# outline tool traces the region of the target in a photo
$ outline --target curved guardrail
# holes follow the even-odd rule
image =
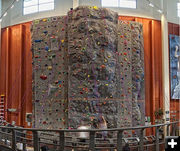
[[[105,129],[89,129],[85,130],[73,129],[54,130],[44,129],[20,128],[16,127],[12,127],[0,126],[0,143],[5,145],[13,150],[17,150],[18,147],[20,151],[21,150],[26,151],[29,145],[35,151],[39,151],[41,147],[45,147],[44,145],[48,146],[58,151],[72,151],[79,148],[85,150],[95,151],[99,149],[101,150],[118,151],[123,151],[124,146],[127,147],[136,147],[140,151],[145,151],[148,147],[153,146],[153,150],[160,151],[160,144],[164,144],[164,139],[159,139],[160,135],[159,133],[162,126],[166,131],[168,137],[170,134],[175,137],[175,133],[179,124],[179,120],[175,122],[155,125],[146,126],[132,127],[123,128]],[[123,138],[123,131],[131,131],[133,130],[139,130],[139,136]],[[155,136],[144,136],[144,130],[149,128],[155,128]],[[89,138],[83,139],[77,137],[76,134],[80,132],[89,132]],[[106,131],[111,134],[111,137],[105,138],[99,137],[98,139],[97,135],[103,132]],[[2,147],[0,144],[0,149]],[[151,139],[151,143],[149,143]]]

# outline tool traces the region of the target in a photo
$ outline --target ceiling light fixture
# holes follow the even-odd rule
[[[153,5],[150,1],[149,6],[154,7],[154,3]]]
[[[14,8],[14,4],[13,6],[12,4],[11,9]]]
[[[5,17],[7,14],[7,12],[5,12],[3,16]]]
[[[163,13],[162,10],[158,9],[157,11],[162,14]]]

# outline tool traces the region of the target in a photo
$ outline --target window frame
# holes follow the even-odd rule
[[[22,3],[23,3],[22,6],[22,12],[23,16],[29,15],[37,13],[39,13],[47,11],[51,11],[55,10],[55,0],[52,0],[52,2],[47,2],[43,3],[40,4],[39,1],[40,0],[36,0],[38,1],[37,4],[26,6],[24,6],[24,1],[26,0],[23,0]],[[39,10],[39,6],[42,5],[46,4],[50,4],[51,3],[54,5],[53,8],[54,9],[45,10],[41,11]],[[28,8],[33,6],[37,6],[37,11],[32,13],[25,14],[24,11],[25,8]]]
[[[120,1],[122,0],[118,0],[118,6],[103,6],[102,2],[103,4],[103,0],[101,0],[101,7],[113,8],[117,8],[130,9],[137,9],[137,0],[135,0],[136,2],[136,7],[135,8],[127,7],[121,7],[120,5]]]

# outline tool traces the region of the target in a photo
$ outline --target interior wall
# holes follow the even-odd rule
[[[137,16],[141,17],[150,18],[159,19],[160,21],[160,14],[156,11],[155,11],[150,7],[149,6],[146,0],[137,0],[137,9],[122,8],[108,7],[112,10],[118,12],[119,15],[128,16]],[[79,5],[83,5],[96,6],[101,7],[101,0],[79,0]],[[152,2],[156,3],[157,6],[161,7],[161,0],[152,0]]]
[[[7,28],[2,29],[2,39],[0,64],[0,82],[1,80],[0,89],[0,94],[4,94],[6,99],[5,103],[6,109],[17,109],[15,110],[17,111],[13,112],[6,111],[5,116],[6,120],[9,122],[16,121],[16,124],[22,126],[27,126],[25,121],[25,117],[26,113],[32,113],[32,56],[30,47],[31,47],[30,23],[23,23],[25,24],[21,24]]]
[[[3,27],[9,26],[17,24],[34,20],[40,18],[42,18],[54,16],[61,16],[66,15],[69,10],[73,7],[73,0],[55,0],[55,9],[52,11],[46,11],[38,13],[31,14],[27,15],[23,15],[23,0],[19,0],[19,2],[16,2],[14,8],[10,10],[9,11],[6,17],[3,19],[2,26]],[[4,10],[11,4],[12,0],[2,0],[2,4],[3,10]]]
[[[6,94],[6,102],[8,102],[7,106],[10,108],[14,108],[18,109],[18,112],[14,113],[5,114],[9,122],[15,120],[19,126],[20,125],[27,126],[25,119],[25,113],[32,113],[32,62],[31,49],[30,51],[31,44],[30,27],[31,23],[29,22],[9,27],[2,30],[2,48],[0,68],[0,81],[2,81],[0,87],[0,94]],[[155,20],[142,18],[132,17],[128,17],[120,16],[119,19],[128,21],[135,21],[139,22],[143,24],[144,37],[145,65],[145,84],[146,106],[146,116],[150,116],[152,121],[155,119],[154,114],[156,108],[163,107],[162,88],[162,63],[161,30],[161,22]]]
[[[180,24],[180,17],[177,16],[177,3],[180,2],[180,0],[167,0],[167,8],[168,12],[167,10],[167,16],[168,22],[175,23],[176,24]]]
[[[66,14],[73,6],[73,0],[55,0],[55,10],[53,11],[47,11],[39,13],[32,14],[23,16],[23,0],[18,0],[20,1],[16,3],[15,7],[11,10],[9,10],[8,15],[4,18],[2,23],[2,27],[5,27],[25,22],[35,20],[33,19],[48,17],[55,16],[59,16],[66,15]],[[137,0],[137,9],[117,8],[109,8],[119,13],[119,15],[128,16],[136,16],[160,20],[161,18],[161,14],[157,12],[158,11],[154,9],[149,6],[146,0]],[[162,2],[163,4],[168,6],[167,9],[167,17],[169,22],[172,22],[177,24],[179,23],[179,19],[177,16],[177,2],[180,0],[150,0],[159,7],[162,8]],[[86,5],[95,6],[101,7],[101,0],[79,0],[79,5]],[[12,1],[10,0],[2,0],[2,9],[4,10],[9,6]]]

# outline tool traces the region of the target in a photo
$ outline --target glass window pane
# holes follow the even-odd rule
[[[102,0],[102,6],[105,7],[118,7],[118,1],[120,0]]]
[[[120,7],[131,8],[136,8],[136,0],[120,0]]]
[[[177,6],[179,10],[180,8],[180,3],[177,3]]]
[[[38,12],[38,5],[34,6],[26,7],[24,9],[24,15],[30,14]]]
[[[46,3],[54,2],[54,0],[39,0],[39,4]]]
[[[37,5],[38,4],[38,0],[24,0],[24,7],[32,6],[33,5]]]
[[[43,11],[52,10],[54,9],[54,3],[47,3],[43,4],[40,4],[39,7],[39,11]]]
[[[178,17],[180,17],[180,8],[178,11]]]
[[[179,18],[180,16],[180,3],[177,3],[177,12]]]

